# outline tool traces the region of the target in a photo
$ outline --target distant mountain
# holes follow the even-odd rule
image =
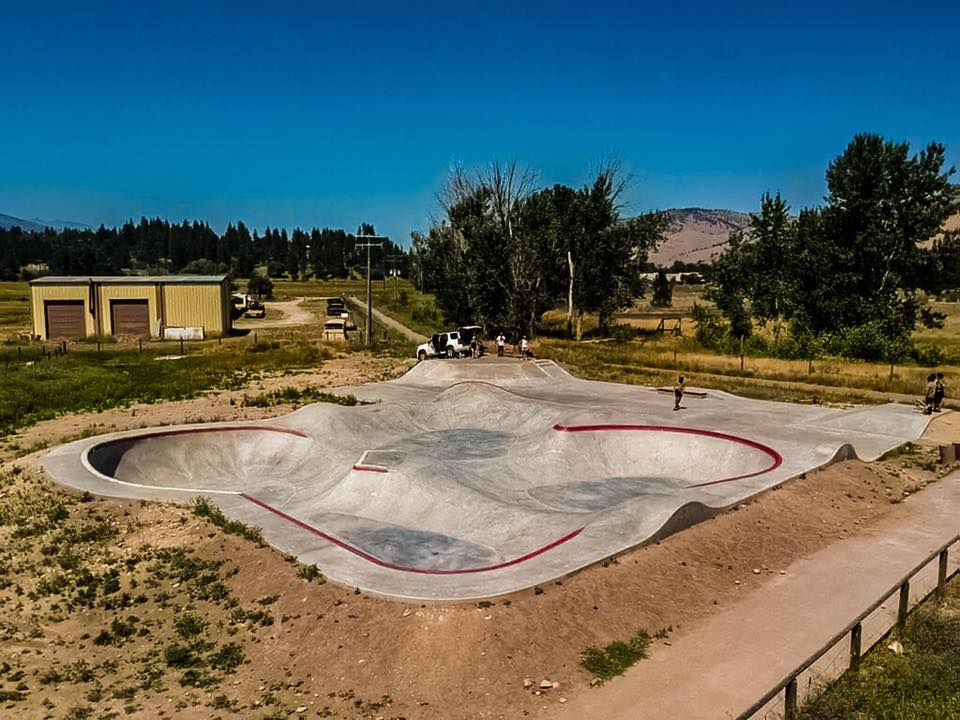
[[[700,261],[711,262],[726,249],[730,234],[747,226],[750,221],[750,214],[722,209],[682,208],[666,211],[670,219],[665,242],[654,252],[650,254],[649,261],[661,266],[668,266],[677,260],[690,263]]]
[[[49,227],[59,231],[67,228],[82,229],[94,229],[90,226],[76,221],[58,220],[47,220],[36,218],[29,220],[19,218],[3,214],[0,214],[0,227],[7,229],[17,226],[23,230],[29,232],[40,232]]]

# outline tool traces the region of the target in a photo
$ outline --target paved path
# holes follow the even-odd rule
[[[373,316],[375,321],[395,331],[407,339],[417,344],[425,343],[428,338],[415,332],[409,328],[373,307]],[[354,296],[350,296],[346,298],[348,303],[365,317],[366,313],[366,304],[358,298]]]
[[[671,646],[656,643],[649,659],[640,662],[625,675],[567,705],[555,719],[630,720],[656,719],[711,720],[736,717],[808,658],[942,544],[960,532],[960,473],[955,472],[927,489],[906,499],[882,522],[854,538],[838,542],[788,567],[786,575],[778,576],[730,608],[671,638]],[[897,609],[896,594],[864,626],[864,647],[882,634]],[[818,668],[834,676],[845,667],[848,645],[843,640]],[[911,603],[919,597],[918,585],[930,587],[935,580],[936,562],[912,584]],[[951,554],[951,568],[956,567],[957,548]],[[783,708],[781,699],[770,709]],[[801,679],[801,692],[807,680]]]

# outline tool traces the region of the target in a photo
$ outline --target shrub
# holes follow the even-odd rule
[[[188,639],[202,633],[206,624],[202,619],[195,615],[190,613],[186,613],[176,618],[174,625],[177,632],[182,638]]]

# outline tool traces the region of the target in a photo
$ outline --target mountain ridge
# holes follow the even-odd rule
[[[26,232],[41,232],[48,227],[58,231],[68,228],[86,230],[90,230],[95,229],[88,225],[77,221],[61,220],[47,220],[39,218],[27,219],[20,218],[6,214],[0,213],[0,227],[7,229],[14,227],[19,227]]]

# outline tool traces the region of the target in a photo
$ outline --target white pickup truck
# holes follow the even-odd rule
[[[466,326],[450,332],[435,334],[425,343],[418,346],[416,356],[420,361],[433,357],[444,357],[451,358],[467,356],[471,354],[470,342],[475,336],[479,337],[482,329],[478,326]]]

